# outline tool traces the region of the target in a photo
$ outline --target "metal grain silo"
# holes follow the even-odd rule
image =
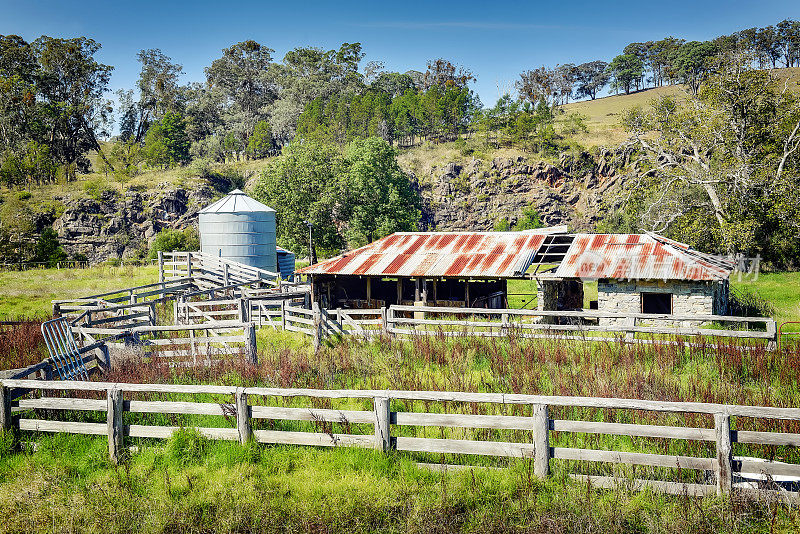
[[[251,198],[240,190],[236,189],[220,200],[202,209],[199,213],[199,227],[201,251],[209,254],[221,256],[244,264],[274,272],[278,270],[276,250],[276,223],[275,210]]]

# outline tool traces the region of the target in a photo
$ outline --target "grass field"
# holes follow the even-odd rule
[[[166,442],[127,438],[137,449],[120,467],[109,464],[105,438],[24,433],[0,437],[0,532],[582,532],[796,532],[800,526],[798,509],[741,499],[692,499],[618,490],[600,490],[567,480],[564,462],[552,461],[553,476],[543,483],[531,475],[531,461],[412,453],[381,454],[360,450],[324,450],[212,442],[184,430]],[[250,386],[507,392],[677,400],[800,407],[800,351],[735,351],[725,345],[698,347],[657,347],[548,341],[434,337],[405,341],[331,341],[316,354],[306,336],[263,329],[258,334],[259,364],[255,368],[237,360],[199,369],[171,368],[130,360],[101,378],[113,382],[209,383]],[[2,274],[0,300],[31,291],[30,310],[45,312],[51,300],[155,280],[155,268],[105,267],[72,272],[53,270]],[[552,418],[713,427],[705,416],[553,408]],[[663,453],[665,444],[656,439],[558,433],[552,436],[550,445]],[[800,274],[764,274],[752,283],[788,317],[796,307],[795,293]],[[529,439],[526,432],[399,427],[392,430],[403,435],[516,441]],[[127,424],[230,427],[231,422],[220,416],[186,416],[127,413]],[[787,447],[760,447],[736,444],[734,453],[800,462],[800,451]],[[504,469],[472,469],[440,475],[415,466],[418,461],[470,464]],[[713,444],[678,441],[669,447],[669,453],[713,457]],[[316,422],[253,421],[257,429],[320,431]],[[480,405],[447,407],[479,414],[524,414],[515,408]],[[775,426],[736,419],[737,429],[800,431],[796,421]],[[219,403],[230,401],[220,396],[195,397],[135,394],[137,400],[190,400]],[[361,400],[340,400],[320,406],[335,409],[372,409]],[[436,403],[403,403],[392,408],[409,411],[437,411],[444,408]],[[69,420],[104,422],[104,413],[82,412]],[[637,468],[636,477],[665,476],[666,468]],[[262,402],[307,407],[305,398],[282,402],[272,398]],[[371,433],[371,425],[353,425],[346,433]],[[610,474],[608,465],[585,467],[591,474]],[[36,451],[12,452],[21,443],[36,442]],[[335,425],[323,431],[345,432],[345,425]],[[510,290],[529,290],[520,282]]]
[[[130,265],[114,266],[104,264],[84,269],[36,269],[24,271],[0,271],[0,317],[13,317],[49,315],[52,311],[52,300],[70,299],[83,297],[121,288],[142,285],[158,281],[158,267],[154,265],[146,266],[134,266]]]

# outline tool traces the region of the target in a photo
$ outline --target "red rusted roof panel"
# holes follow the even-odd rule
[[[687,245],[670,240],[654,234],[578,234],[555,272],[556,277],[571,278],[597,278],[675,280],[720,280],[728,277],[734,266],[733,261],[717,258],[693,250]]]
[[[449,276],[480,277],[517,277],[522,275],[532,263],[533,258],[543,243],[547,229],[543,233],[497,232],[422,232],[396,233],[365,246],[342,255],[299,270],[302,274],[318,274],[429,277]]]

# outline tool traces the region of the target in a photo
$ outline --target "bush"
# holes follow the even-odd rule
[[[774,305],[769,301],[765,299],[752,290],[744,288],[738,289],[731,289],[729,297],[729,315],[733,316],[750,317],[770,317],[774,315],[775,311]]]
[[[199,250],[199,237],[195,227],[191,226],[182,230],[170,229],[165,229],[159,232],[151,243],[149,252],[148,259],[153,259],[157,257],[158,252],[193,251]]]
[[[100,201],[105,195],[109,194],[116,195],[116,190],[102,178],[93,178],[95,179],[90,179],[85,182],[83,188],[87,195],[94,200]]]

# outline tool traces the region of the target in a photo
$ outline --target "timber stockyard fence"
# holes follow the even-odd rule
[[[668,402],[628,399],[430,391],[287,389],[253,387],[2,379],[0,383],[0,427],[29,432],[56,432],[107,436],[110,459],[118,461],[125,452],[125,438],[167,438],[182,427],[138,424],[143,414],[218,416],[229,422],[228,427],[194,427],[209,439],[327,447],[361,447],[417,453],[490,456],[530,459],[536,476],[548,477],[552,461],[566,461],[566,467],[590,464],[647,466],[653,473],[699,471],[690,483],[680,477],[640,478],[578,474],[570,475],[602,488],[628,483],[637,488],[648,487],[668,493],[693,495],[724,494],[735,488],[744,491],[776,490],[799,505],[797,486],[781,489],[776,481],[800,476],[800,465],[732,455],[734,443],[790,447],[800,446],[800,433],[732,429],[732,419],[746,427],[748,421],[800,421],[800,409],[683,402]],[[552,418],[557,409],[602,410],[606,413],[627,411],[675,414],[705,414],[714,427],[669,426]],[[550,446],[553,433],[576,433],[636,437],[662,449],[662,453]],[[409,436],[411,428],[484,429],[489,437],[515,436],[517,441],[436,438]],[[357,410],[266,405],[269,400],[280,403],[347,400],[371,407]],[[713,442],[709,456],[687,456],[668,453],[675,441]],[[515,407],[517,415],[475,415],[476,405]],[[68,421],[64,413],[106,412],[105,422]],[[142,394],[201,397],[203,401],[136,400]],[[350,430],[352,425],[371,425],[372,433],[333,433],[333,423]],[[280,430],[280,421],[308,422],[313,431]],[[270,429],[258,429],[257,420],[271,420]],[[422,406],[425,411],[405,411]],[[62,395],[78,392],[78,397]]]

